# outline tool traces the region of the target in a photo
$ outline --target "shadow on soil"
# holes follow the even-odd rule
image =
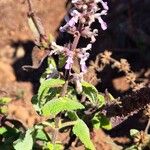
[[[24,82],[28,81],[32,83],[33,87],[33,92],[34,94],[38,92],[37,91],[39,86],[39,80],[42,74],[45,70],[47,66],[46,60],[45,59],[42,65],[39,69],[27,71],[24,71],[22,68],[23,65],[32,65],[32,50],[35,45],[32,41],[18,41],[16,42],[12,42],[11,45],[14,49],[15,47],[14,59],[15,57],[15,56],[19,47],[22,47],[25,53],[26,54],[22,57],[15,60],[12,66],[14,70],[14,71],[17,81],[26,81]]]

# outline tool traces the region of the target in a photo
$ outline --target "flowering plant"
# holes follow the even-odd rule
[[[102,20],[102,16],[107,14],[108,9],[107,2],[100,0],[71,0],[72,6],[69,12],[69,15],[66,15],[65,18],[66,23],[60,27],[60,32],[67,32],[73,36],[73,41],[68,43],[63,46],[58,45],[56,42],[52,41],[50,44],[51,49],[48,56],[52,59],[53,55],[59,55],[59,64],[61,64],[60,70],[63,72],[58,72],[58,69],[55,63],[49,63],[50,73],[47,73],[46,79],[43,79],[40,86],[38,94],[39,108],[41,114],[47,116],[54,115],[55,128],[57,127],[61,129],[68,124],[68,126],[73,125],[72,132],[79,138],[86,148],[91,149],[95,149],[93,144],[90,139],[89,129],[84,121],[86,118],[88,113],[88,118],[91,118],[93,126],[103,127],[103,122],[105,119],[105,124],[108,124],[103,128],[111,128],[109,121],[100,113],[100,109],[105,103],[104,96],[100,94],[94,86],[84,80],[84,75],[87,71],[86,61],[90,55],[88,51],[92,49],[92,44],[96,41],[96,37],[98,33],[98,29],[91,29],[92,23],[98,20],[101,26],[102,30],[106,30],[108,25]],[[80,37],[89,38],[91,42],[87,46],[82,48],[78,47]],[[63,124],[61,116],[65,110],[65,117],[69,118],[72,120]],[[54,147],[56,143],[56,130],[53,134],[52,143]],[[98,4],[101,4],[102,8],[99,8]],[[73,83],[76,86],[73,89]],[[94,122],[95,119],[97,119],[96,124]],[[83,112],[84,115],[79,114]],[[85,119],[80,119],[84,117]],[[53,77],[50,75],[53,74]],[[49,95],[48,97],[45,95]]]
[[[64,149],[65,143],[59,141],[59,135],[67,130],[71,134],[73,133],[84,145],[88,149],[94,150],[95,146],[91,140],[90,135],[89,127],[96,128],[100,128],[111,129],[111,125],[109,121],[105,116],[105,112],[101,110],[106,104],[105,98],[104,94],[99,93],[97,89],[92,85],[90,81],[86,81],[85,76],[87,72],[87,67],[86,62],[88,59],[90,54],[89,52],[92,48],[92,44],[96,41],[96,37],[98,34],[98,29],[92,29],[91,26],[96,20],[98,21],[102,30],[107,30],[107,25],[102,18],[107,12],[109,9],[107,3],[102,0],[72,0],[71,2],[72,6],[68,15],[65,16],[65,24],[60,27],[60,32],[62,33],[66,32],[72,35],[73,40],[63,45],[58,45],[55,41],[48,38],[45,35],[44,29],[39,19],[33,10],[31,0],[27,0],[29,7],[28,19],[30,27],[35,37],[35,42],[36,46],[33,50],[33,59],[38,50],[42,53],[42,57],[38,63],[38,64],[33,61],[33,66],[23,66],[23,70],[37,69],[41,66],[44,59],[48,57],[48,67],[40,79],[40,86],[37,94],[32,99],[32,103],[34,107],[32,110],[25,109],[26,115],[24,120],[20,117],[14,117],[15,112],[12,108],[12,113],[8,112],[8,116],[13,116],[13,119],[20,121],[25,129],[26,130],[14,130],[14,135],[19,139],[13,142],[13,148],[17,150],[21,149],[26,150],[30,150],[37,147],[36,146],[51,150]],[[79,47],[79,42],[81,37],[91,40],[85,47]],[[3,113],[7,112],[6,108],[9,109],[18,104],[16,101],[12,101],[5,109],[0,109]],[[53,57],[55,55],[59,56],[58,63],[56,63]],[[114,99],[107,91],[107,99]],[[7,128],[2,128],[1,133],[7,132]],[[7,103],[7,99],[2,99],[3,103]],[[109,63],[110,56],[107,61],[102,61]],[[104,56],[102,56],[102,60],[104,60]],[[22,111],[25,108],[21,107]]]
[[[101,18],[106,15],[109,9],[107,2],[100,0],[71,0],[71,7],[68,13],[65,17],[65,22],[59,29],[60,34],[66,33],[71,35],[70,40],[63,45],[60,45],[53,40],[52,36],[48,37],[46,35],[43,27],[33,8],[31,0],[27,0],[29,8],[28,19],[29,26],[35,37],[35,46],[32,51],[32,66],[26,65],[22,67],[25,70],[30,71],[34,69],[38,69],[43,63],[43,62],[47,57],[48,65],[46,70],[40,78],[40,86],[37,94],[33,96],[30,104],[21,99],[22,100],[12,100],[6,97],[0,98],[0,148],[4,149],[29,150],[34,149],[57,150],[78,147],[78,145],[82,143],[85,148],[93,150],[97,148],[95,144],[92,140],[94,138],[94,134],[89,135],[91,130],[93,134],[96,129],[103,128],[108,130],[119,124],[130,116],[142,109],[149,103],[149,89],[145,89],[142,91],[137,91],[145,86],[145,83],[136,83],[136,74],[131,71],[131,67],[126,59],[115,60],[115,59],[111,57],[112,53],[108,51],[105,51],[96,56],[96,60],[89,62],[90,66],[87,68],[87,61],[92,50],[92,44],[96,41],[96,37],[98,34],[98,29],[93,29],[92,24],[97,20],[102,30],[107,30],[107,23]],[[100,93],[95,87],[96,83],[100,80],[96,78],[96,72],[102,71],[106,65],[111,65],[112,68],[117,68],[120,72],[124,72],[127,81],[133,90],[138,92],[126,97],[122,97],[119,101],[115,100],[111,94],[106,89],[104,94]],[[148,131],[150,124],[149,120],[145,132],[132,129],[130,134],[133,139],[135,144],[130,147],[129,149],[143,148],[149,144],[150,137]],[[105,137],[105,141],[109,140],[110,149],[121,150],[120,146],[116,145],[113,141]],[[80,46],[79,41],[80,43],[81,38],[87,39],[88,44],[84,46]],[[150,118],[150,108],[148,104],[145,114]],[[64,139],[60,138],[62,133],[68,137]],[[74,142],[76,146],[72,146]]]

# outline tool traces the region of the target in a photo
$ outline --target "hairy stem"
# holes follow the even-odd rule
[[[33,8],[32,1],[31,0],[27,0],[29,9],[29,12],[33,12]]]
[[[41,39],[45,40],[46,42],[47,40],[45,36],[45,32],[41,22],[40,23],[40,19],[35,15],[35,11],[33,9],[33,5],[31,0],[27,0],[28,6],[29,7],[28,18],[29,16],[32,20],[40,36],[39,42],[40,40],[41,42]]]
[[[69,121],[71,122],[67,122],[63,123],[59,129],[60,129],[70,126],[75,125],[76,121]]]
[[[69,79],[70,76],[69,73],[68,69],[65,73],[65,81],[66,79],[65,83],[62,88],[60,96],[63,97],[66,95],[68,87]],[[60,117],[61,114],[58,115],[60,116],[56,116],[55,121],[55,127],[56,129],[53,135],[52,143],[55,144],[57,139],[57,137],[59,130],[57,130],[59,127],[59,123],[61,118]],[[75,51],[75,49],[76,49],[79,42],[80,36],[81,36],[79,32],[78,31],[76,36],[75,34],[75,37],[71,47],[71,51]],[[68,124],[64,124],[63,127],[69,126],[68,125]],[[72,123],[71,125],[73,125]]]
[[[66,80],[65,85],[64,83],[63,87],[61,91],[61,95],[60,93],[61,97],[64,97],[66,94],[68,86],[68,80]]]
[[[56,143],[59,130],[59,123],[61,119],[60,116],[58,116],[54,119],[55,123],[55,130],[52,136],[52,144],[54,144],[55,146]]]
[[[61,92],[61,96],[65,96],[67,92],[68,85],[68,81],[70,76],[69,75],[69,71],[67,71],[66,73],[65,71],[66,80],[65,78],[66,81],[63,87]],[[75,51],[79,42],[80,36],[81,36],[79,32],[78,31],[76,36],[75,34],[75,37],[71,47],[71,51]],[[75,71],[73,67],[72,69]]]

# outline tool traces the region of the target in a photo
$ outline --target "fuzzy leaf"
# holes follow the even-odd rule
[[[33,129],[28,129],[30,130],[27,130],[24,138],[22,139],[18,139],[18,140],[14,142],[14,149],[17,150],[32,150],[33,145],[33,141],[32,134]]]
[[[96,101],[98,92],[96,88],[91,84],[86,82],[82,82],[83,90],[84,94],[88,97],[88,99],[92,102]]]
[[[56,63],[53,57],[49,57],[48,60],[48,65],[51,65],[50,69],[52,70],[53,69],[57,69]]]
[[[38,91],[38,100],[42,101],[42,100],[49,90],[51,88],[57,87],[61,87],[65,82],[64,80],[58,79],[49,79],[47,80],[46,80],[42,82],[40,87]]]
[[[33,106],[37,112],[40,112],[41,110],[39,106],[38,99],[38,95],[34,95],[31,100],[31,101],[33,105]]]
[[[7,129],[4,127],[0,127],[0,135],[5,134],[3,133],[7,132]]]
[[[97,94],[97,98],[99,98],[97,100],[100,108],[101,107],[105,104],[105,99],[103,95]]]
[[[66,61],[66,57],[64,55],[60,55],[59,57],[59,61],[58,64],[59,68],[61,68],[65,65]]]
[[[47,141],[48,139],[45,133],[42,129],[38,129],[40,130],[37,130],[36,139],[38,140]]]
[[[90,138],[90,133],[88,128],[86,124],[80,119],[79,119],[76,124],[75,124],[73,128],[73,132],[81,141],[85,146],[87,148],[91,150],[95,150],[95,148]]]
[[[108,118],[107,118],[103,115],[97,114],[93,117],[92,121],[93,127],[97,129],[102,128],[108,130],[112,129],[112,126]]]
[[[78,114],[77,116],[76,112],[72,111],[68,111],[70,112],[67,112],[67,116],[72,120],[76,120],[79,119]]]
[[[82,104],[67,97],[59,97],[61,98],[56,98],[51,100],[44,105],[42,109],[43,115],[47,116],[52,115],[56,115],[60,112],[65,111],[70,111],[79,109],[83,109],[85,107]]]
[[[99,107],[103,106],[104,103],[105,105],[105,101],[104,96],[100,95],[95,87],[91,84],[87,82],[82,82],[83,90],[83,92],[88,99],[95,105],[99,104],[98,105]]]
[[[48,57],[47,61],[48,67],[47,66],[46,70],[42,75],[40,79],[40,81],[41,85],[43,81],[44,82],[46,80],[47,76],[48,75],[52,74],[50,75],[54,74],[55,71],[56,74],[57,70],[57,69],[55,61],[53,57]],[[51,78],[53,78],[52,76]],[[56,75],[54,75],[54,76],[55,76]]]

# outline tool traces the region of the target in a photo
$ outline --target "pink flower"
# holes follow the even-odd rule
[[[105,10],[108,10],[109,8],[106,1],[105,3],[103,0],[99,0],[99,1],[102,5]]]
[[[69,50],[67,52],[68,58],[66,62],[65,68],[66,70],[70,70],[72,66],[73,62],[73,52]]]
[[[60,27],[60,31],[63,32],[65,32],[69,27],[73,27],[78,21],[78,17],[76,16],[74,17],[73,17],[62,27]]]
[[[104,30],[108,29],[107,28],[107,24],[102,20],[101,16],[100,16],[97,18],[100,24],[101,24],[101,28]]]
[[[72,2],[73,4],[79,2],[79,0],[72,0]]]
[[[80,58],[81,71],[84,73],[88,70],[87,69],[86,63],[85,63],[89,56],[89,53],[85,53],[81,55]]]
[[[76,10],[73,10],[70,14],[72,15],[70,16],[74,16],[69,20],[66,16],[66,19],[67,23],[62,27],[60,27],[60,31],[63,32],[64,32],[70,27],[74,27],[75,25],[78,21],[81,14]]]
[[[107,15],[107,10],[102,10],[100,14],[101,15]]]
[[[83,48],[81,48],[81,50],[79,54],[78,55],[78,56],[80,59],[81,70],[84,74],[87,70],[86,61],[88,59],[89,55],[89,53],[85,51],[92,49],[90,48],[92,48],[92,44],[88,44],[87,47]]]

